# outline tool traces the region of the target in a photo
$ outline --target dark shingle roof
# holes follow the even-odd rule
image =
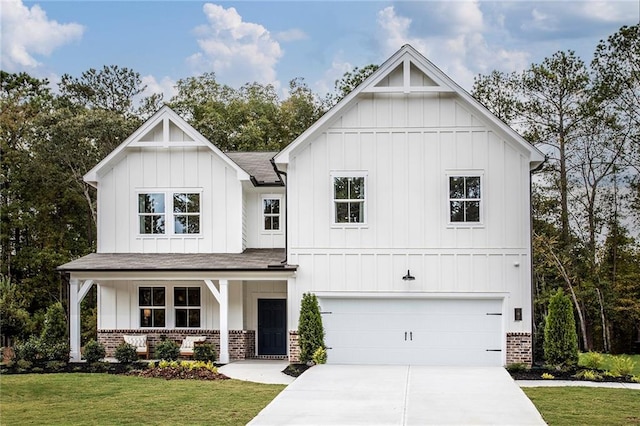
[[[61,271],[148,271],[152,270],[165,271],[169,270],[186,271],[202,270],[211,271],[227,271],[296,270],[296,266],[281,264],[285,257],[285,249],[247,249],[243,253],[187,254],[161,253],[148,254],[136,253],[93,253],[58,267]]]
[[[225,152],[227,156],[256,180],[258,184],[275,184],[282,185],[282,183],[278,176],[275,172],[270,161],[278,152]]]

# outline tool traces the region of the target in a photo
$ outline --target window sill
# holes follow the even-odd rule
[[[482,223],[477,223],[461,222],[459,223],[448,223],[446,227],[449,229],[472,229],[485,228],[485,225]]]
[[[184,235],[180,234],[156,234],[142,235],[140,234],[135,237],[139,240],[150,239],[202,239],[205,237],[201,234],[188,234]]]
[[[335,223],[331,225],[332,230],[333,229],[368,229],[368,224],[354,224],[356,223],[348,224],[335,224]]]

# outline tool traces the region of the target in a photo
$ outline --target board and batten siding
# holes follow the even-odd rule
[[[254,248],[284,248],[285,244],[284,238],[284,231],[286,216],[286,210],[284,206],[284,188],[266,187],[268,188],[253,188],[245,190],[244,195],[246,202],[247,247]],[[275,198],[280,199],[280,230],[264,230],[263,198]]]
[[[225,253],[238,253],[242,251],[242,184],[237,178],[237,172],[205,147],[173,147],[169,148],[131,148],[126,156],[100,178],[98,190],[98,252],[109,253]],[[201,191],[201,234],[197,236],[168,234],[159,236],[139,235],[137,193],[142,192],[169,192],[175,189]],[[167,229],[174,224],[166,223]]]
[[[522,307],[525,319],[530,309],[530,283],[529,155],[521,148],[506,141],[498,129],[493,129],[469,111],[454,96],[439,94],[366,94],[309,143],[291,152],[288,166],[289,262],[299,266],[294,286],[289,286],[289,301],[298,304],[304,292],[405,292],[475,294],[499,293],[506,296],[506,311],[513,313],[513,307]],[[355,226],[333,226],[332,184],[331,173],[343,171],[366,172],[366,224]],[[482,223],[477,225],[450,225],[448,217],[448,174],[477,174],[482,176]],[[510,331],[529,331],[530,323],[508,321]],[[409,268],[416,281],[401,280]]]

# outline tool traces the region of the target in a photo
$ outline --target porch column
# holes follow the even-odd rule
[[[219,363],[229,363],[229,350],[228,313],[228,280],[219,280],[219,291],[214,285],[212,280],[206,279],[204,281],[207,286],[219,304],[220,340],[220,346]]]
[[[93,284],[93,280],[87,280],[81,285],[78,279],[72,278],[69,282],[70,287],[69,296],[69,326],[70,360],[74,362],[79,362],[81,359],[81,303],[84,298]]]

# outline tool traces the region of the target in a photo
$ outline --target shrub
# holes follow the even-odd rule
[[[579,379],[583,379],[593,381],[597,381],[602,380],[602,375],[597,372],[598,371],[590,370],[582,370],[573,376]]]
[[[16,363],[16,367],[20,370],[28,370],[32,368],[33,363],[24,359],[19,359]]]
[[[313,355],[318,348],[324,348],[324,331],[318,303],[316,295],[311,293],[305,293],[302,297],[299,321],[298,333],[300,352],[300,358],[301,362],[306,363],[312,360]]]
[[[84,350],[84,357],[89,364],[94,363],[99,361],[106,356],[106,351],[104,345],[92,339],[85,345]]]
[[[584,354],[580,357],[580,364],[590,369],[601,370],[603,369],[605,358],[601,353],[591,351]]]
[[[326,364],[327,360],[327,353],[325,348],[321,347],[317,348],[313,355],[312,359],[315,364],[317,365],[322,364]]]
[[[552,375],[553,374],[548,373],[543,373],[541,376],[541,378],[547,380],[552,380],[556,378]]]
[[[41,348],[43,352],[43,358],[48,361],[61,361],[66,363],[69,361],[70,349],[68,343],[54,343],[48,344],[41,341]]]
[[[631,381],[635,383],[640,383],[640,375],[635,375],[631,377]]]
[[[22,360],[27,361],[31,363],[39,361],[42,359],[42,355],[41,344],[40,339],[36,336],[30,336],[29,340],[22,342],[20,342],[14,346],[14,360],[17,361]]]
[[[622,356],[616,356],[611,358],[611,365],[610,372],[616,376],[625,376],[630,375],[633,371],[635,366],[635,362],[631,358]]]
[[[68,341],[67,330],[67,324],[65,312],[60,302],[57,302],[50,305],[47,309],[42,332],[40,337],[43,342],[48,345],[53,345],[63,341]]]
[[[46,369],[50,371],[55,372],[63,371],[67,365],[67,363],[62,361],[50,361],[46,363]]]
[[[213,362],[217,359],[217,354],[215,350],[213,345],[208,343],[201,344],[196,344],[194,347],[194,360],[199,361],[209,361]]]
[[[164,360],[176,360],[179,355],[179,345],[171,340],[167,339],[159,343],[155,348],[155,357]]]
[[[506,366],[507,371],[512,372],[522,372],[526,371],[530,369],[528,365],[524,363],[513,363]]]
[[[578,360],[578,352],[577,335],[573,309],[570,298],[564,294],[561,288],[549,299],[548,314],[544,331],[544,353],[546,364],[559,368],[576,365]]]
[[[127,364],[131,363],[137,360],[137,356],[136,347],[132,345],[125,342],[123,342],[115,349],[115,357],[120,363]]]

